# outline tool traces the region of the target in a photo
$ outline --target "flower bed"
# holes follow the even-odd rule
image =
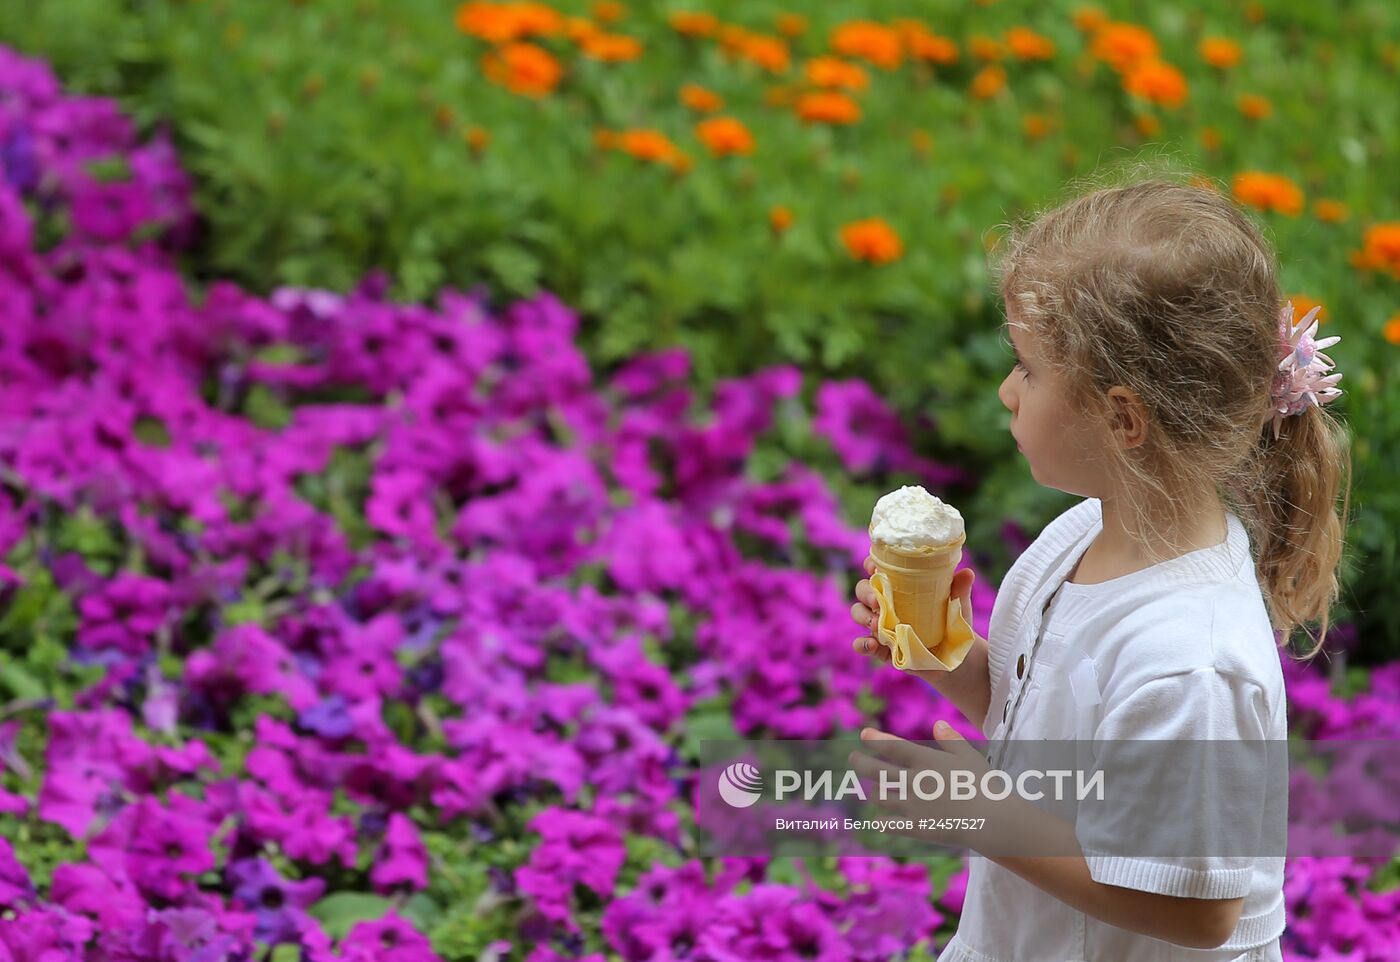
[[[696,740],[728,736],[819,738],[869,722],[914,739],[958,712],[920,682],[852,656],[848,607],[866,538],[821,473],[801,465],[828,459],[833,477],[878,466],[938,484],[958,474],[911,453],[895,420],[862,382],[823,384],[805,411],[796,368],[773,367],[696,397],[684,351],[640,355],[600,384],[575,346],[576,315],[547,294],[494,313],[478,292],[446,291],[434,306],[392,304],[374,275],[348,295],[287,287],[263,298],[221,281],[193,300],[174,263],[191,221],[187,182],[167,143],[141,142],[111,102],[64,96],[47,68],[0,49],[0,297],[8,310],[0,344],[0,756],[0,946],[10,959],[442,959],[931,958],[955,924],[966,876],[958,860],[695,858],[693,798]],[[1345,858],[1289,863],[1292,958],[1392,958],[1396,931],[1394,872]],[[1400,731],[1400,671],[1376,669],[1369,690],[1339,700],[1315,671],[1288,667],[1299,731],[1319,738]],[[995,594],[977,579],[975,628],[984,633]]]

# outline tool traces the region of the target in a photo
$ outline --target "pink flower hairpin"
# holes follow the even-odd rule
[[[1281,310],[1278,323],[1279,341],[1279,360],[1271,395],[1272,404],[1271,415],[1274,439],[1278,438],[1282,419],[1300,413],[1311,406],[1322,406],[1332,402],[1343,393],[1336,385],[1343,373],[1326,374],[1336,366],[1322,350],[1340,341],[1340,336],[1333,336],[1318,341],[1313,339],[1318,325],[1316,318],[1321,309],[1320,305],[1313,308],[1299,321],[1293,323],[1293,305],[1290,300]]]

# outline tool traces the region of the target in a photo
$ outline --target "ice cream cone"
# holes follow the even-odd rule
[[[960,599],[950,598],[951,581],[961,558],[965,535],[950,543],[909,549],[872,541],[871,554],[877,568],[870,581],[879,598],[878,640],[892,649],[892,664],[899,670],[953,670],[962,662],[972,645],[974,636],[968,618],[971,612],[963,612]]]

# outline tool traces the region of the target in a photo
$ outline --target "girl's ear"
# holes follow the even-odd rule
[[[1108,396],[1114,409],[1113,420],[1113,428],[1125,448],[1133,448],[1143,443],[1146,439],[1148,427],[1148,420],[1145,407],[1134,391],[1119,384],[1109,389]]]

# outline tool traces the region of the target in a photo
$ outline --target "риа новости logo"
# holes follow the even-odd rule
[[[721,772],[718,781],[718,789],[721,797],[729,806],[737,808],[746,808],[758,801],[761,796],[761,771],[753,765],[743,762],[739,762],[730,765]]]

